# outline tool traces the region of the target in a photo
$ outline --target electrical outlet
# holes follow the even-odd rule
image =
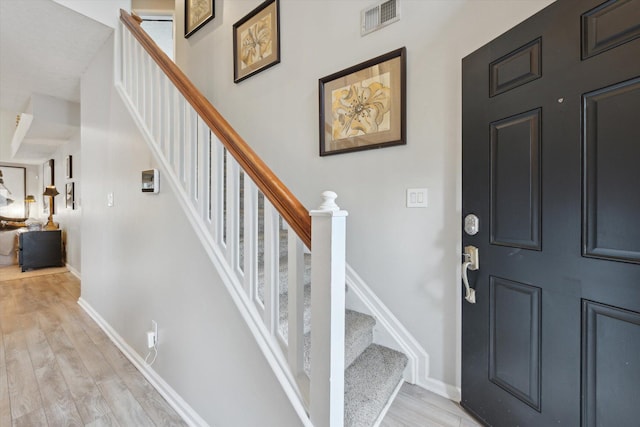
[[[157,322],[153,320],[151,321],[152,325],[152,330],[147,332],[147,342],[148,348],[152,348],[156,346],[158,341],[158,329]]]
[[[155,345],[156,341],[156,337],[153,331],[148,331],[147,334],[147,344],[148,348],[153,348]]]
[[[152,329],[155,335],[157,341],[158,333],[158,326],[156,321],[154,320],[151,321],[152,325]]]

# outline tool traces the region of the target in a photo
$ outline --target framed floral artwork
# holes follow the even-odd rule
[[[319,79],[320,143],[320,156],[406,144],[406,49],[404,47]]]
[[[73,172],[72,163],[72,155],[68,155],[65,160],[66,172],[66,177],[67,179],[71,179],[73,177],[72,170]]]
[[[233,25],[233,42],[234,82],[237,83],[280,62],[280,34],[279,11],[279,0],[267,0]]]
[[[65,205],[67,209],[75,209],[75,187],[73,182],[69,182],[71,183],[66,183],[65,190]]]
[[[185,0],[185,38],[188,38],[207,23],[215,17],[214,9],[214,0]]]
[[[55,185],[54,176],[55,178],[55,163],[53,158],[43,163],[42,170],[42,184],[43,182],[42,191],[43,194],[47,186]],[[49,206],[48,199],[43,195],[43,215],[49,215]],[[52,214],[55,214],[55,205],[54,203]]]

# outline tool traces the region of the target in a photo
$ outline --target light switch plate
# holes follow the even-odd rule
[[[409,208],[424,208],[428,207],[428,188],[414,188],[412,189],[407,189],[406,198],[406,206]]]
[[[107,206],[109,207],[113,207],[114,205],[114,194],[111,192],[107,194]]]

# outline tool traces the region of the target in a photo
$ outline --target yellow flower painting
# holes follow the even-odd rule
[[[389,72],[332,91],[332,140],[336,140],[380,132],[387,131],[391,128],[391,93],[390,74]]]
[[[185,0],[185,37],[187,38],[194,34],[201,27],[214,18],[214,0]]]
[[[406,48],[403,47],[319,79],[319,92],[320,156],[386,147],[406,144]]]
[[[272,30],[271,26],[272,20],[271,14],[268,14],[249,27],[241,33],[241,69],[248,67],[272,54]]]
[[[190,1],[190,21],[189,23],[191,27],[194,27],[209,14],[212,13],[211,12],[208,0],[187,0]]]
[[[279,17],[279,0],[266,0],[233,25],[233,46],[234,82],[237,83],[280,62]]]

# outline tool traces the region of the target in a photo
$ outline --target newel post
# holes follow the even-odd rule
[[[344,415],[344,382],[345,280],[345,245],[347,212],[340,209],[335,203],[336,193],[329,191],[322,192],[323,202],[317,210],[309,211],[312,221],[311,282],[312,286],[311,299],[311,337],[310,414],[313,425],[319,427],[323,426],[339,427],[343,425]]]

